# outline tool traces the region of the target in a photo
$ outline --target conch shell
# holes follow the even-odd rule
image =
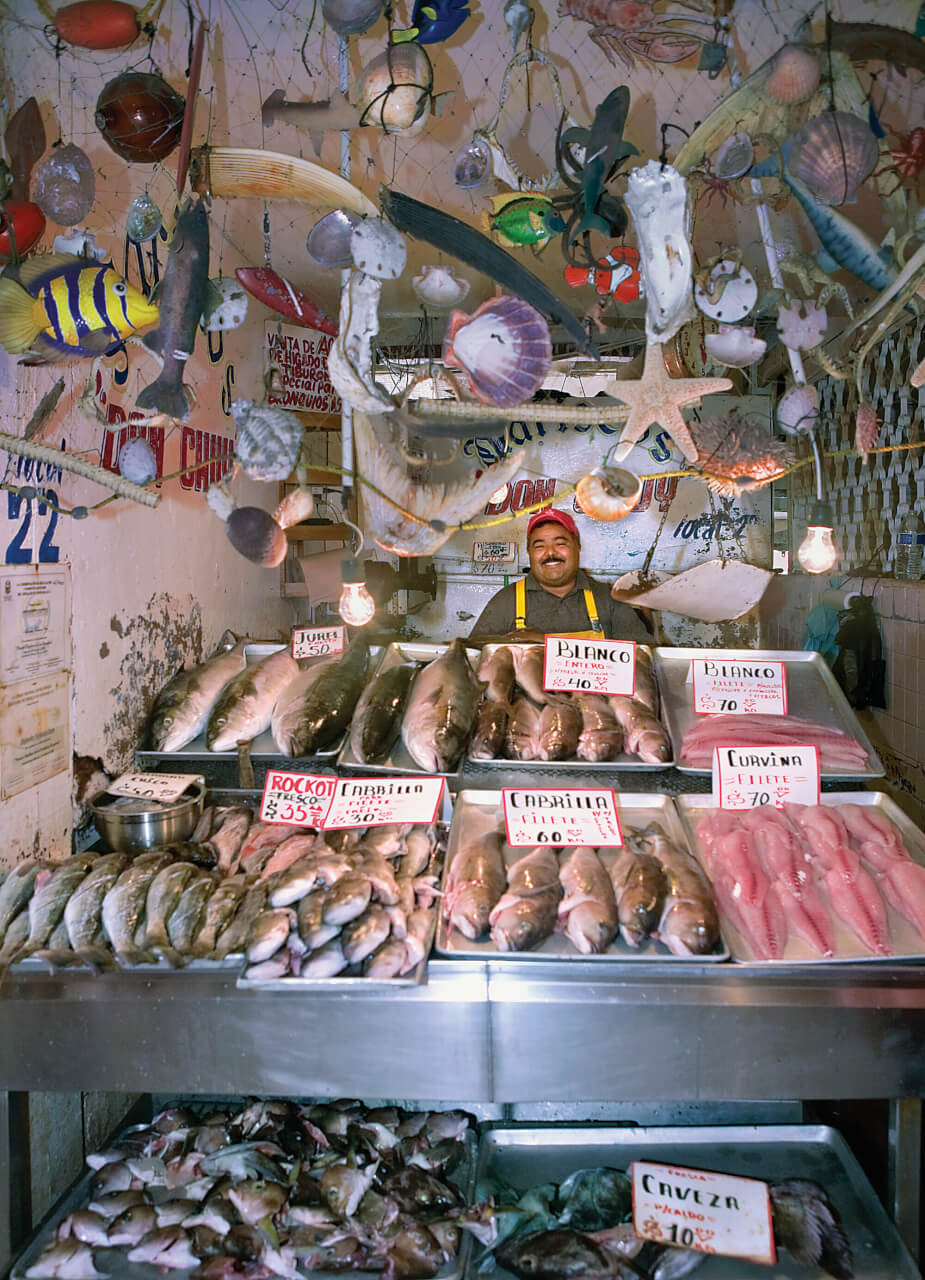
[[[631,172],[627,183],[626,204],[633,218],[640,254],[640,270],[645,287],[646,303],[646,333],[649,344],[666,343],[693,317],[692,286],[691,213],[686,181],[672,166],[651,161]]]

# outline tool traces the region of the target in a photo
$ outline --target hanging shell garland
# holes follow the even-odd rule
[[[243,471],[252,479],[263,482],[281,481],[290,475],[296,464],[303,439],[303,424],[294,413],[242,399],[232,403],[232,412],[237,428],[236,458]]]
[[[322,15],[326,23],[341,37],[362,34],[378,19],[382,10],[382,0],[322,0]]]
[[[737,368],[749,367],[764,356],[767,346],[766,342],[757,336],[753,326],[731,326],[721,324],[717,332],[704,334],[704,342],[708,355],[715,361],[724,365]]]
[[[446,365],[466,371],[475,396],[485,404],[505,407],[531,400],[548,372],[552,356],[551,338],[547,321],[534,307],[514,296],[502,296],[483,303],[471,316],[459,311],[452,312],[444,341],[443,356]]]
[[[155,454],[147,440],[140,436],[128,441],[121,449],[118,458],[119,471],[123,478],[139,485],[146,485],[157,477],[157,463]]]
[[[803,385],[796,385],[788,390],[782,397],[777,406],[777,420],[779,428],[790,434],[798,434],[814,430],[819,410],[818,394],[814,387]]]
[[[435,265],[424,265],[420,274],[412,278],[412,287],[416,296],[424,303],[433,308],[455,307],[462,302],[469,292],[470,286],[468,281],[456,275],[452,268]]]
[[[580,480],[576,487],[576,499],[583,512],[594,519],[610,522],[623,518],[636,508],[642,495],[642,482],[640,478],[626,469],[605,466],[594,470]]]
[[[744,132],[739,132],[729,136],[717,149],[712,158],[712,167],[716,178],[723,180],[733,180],[743,176],[752,167],[755,158],[754,147],[750,136]]]
[[[235,277],[219,277],[209,281],[209,287],[207,293],[207,305],[202,317],[203,328],[208,332],[228,331],[239,327],[246,318],[248,306],[248,295]]]
[[[126,235],[133,241],[140,243],[153,239],[159,232],[163,224],[161,211],[153,199],[146,193],[142,193],[131,202],[126,219]]]
[[[873,171],[879,158],[879,145],[868,125],[858,117],[848,112],[828,110],[808,121],[794,137],[788,163],[789,172],[807,187],[814,197],[821,203],[835,206],[854,202],[861,184]]]

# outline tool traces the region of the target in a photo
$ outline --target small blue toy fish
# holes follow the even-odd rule
[[[418,29],[417,41],[421,44],[435,44],[448,39],[460,28],[469,16],[468,0],[415,0],[412,16],[412,25]]]

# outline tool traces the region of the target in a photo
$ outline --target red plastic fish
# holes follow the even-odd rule
[[[613,251],[600,260],[597,268],[566,266],[563,277],[572,288],[592,283],[599,295],[611,294],[620,302],[632,302],[642,296],[644,292],[639,268],[639,252],[631,247],[623,247]]]
[[[240,284],[259,301],[297,325],[316,329],[335,338],[338,333],[338,325],[284,278],[270,268],[235,268],[235,274]]]

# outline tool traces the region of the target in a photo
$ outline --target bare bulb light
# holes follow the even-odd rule
[[[351,558],[342,562],[343,586],[338,605],[338,611],[343,621],[350,626],[359,627],[367,625],[374,617],[376,610],[376,604],[365,583],[363,569],[359,560]]]
[[[806,534],[797,551],[797,560],[805,572],[815,574],[826,573],[834,567],[838,558],[838,552],[833,539],[833,517],[831,509],[826,503],[817,502],[808,525]]]

